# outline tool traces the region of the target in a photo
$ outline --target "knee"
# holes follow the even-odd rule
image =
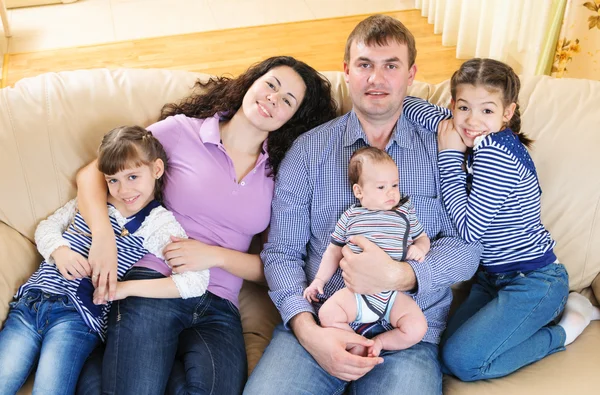
[[[330,327],[334,325],[335,321],[335,315],[332,308],[331,307],[331,303],[329,303],[325,302],[319,310],[318,316],[322,327]]]
[[[443,364],[448,371],[462,381],[468,382],[477,380],[481,378],[481,374],[483,362],[478,360],[473,356],[477,354],[467,346],[466,343],[458,344],[449,339],[442,348],[441,353],[441,359]]]

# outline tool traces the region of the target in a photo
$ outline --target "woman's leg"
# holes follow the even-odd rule
[[[177,349],[180,332],[191,323],[193,316],[191,311],[186,311],[186,305],[182,299],[155,299],[132,297],[113,303],[109,316],[109,325],[102,369],[102,387],[103,393],[123,395],[134,394],[164,394]],[[134,268],[126,275],[125,280],[159,278],[163,276],[156,272],[145,268]]]
[[[247,375],[247,365],[244,341],[239,313],[236,307],[230,302],[211,293],[207,292],[203,303],[197,306],[194,315],[194,326],[183,331],[179,337],[178,356],[169,380],[167,393],[172,394],[241,394]]]
[[[84,362],[97,345],[101,343],[99,335],[87,326],[73,304],[64,296],[50,296],[47,308],[38,310],[38,319],[43,322],[43,339],[40,357],[35,376],[33,394],[70,394],[74,393],[78,378]]]
[[[563,265],[551,264],[526,275],[519,273],[495,277],[499,295],[465,322],[446,342],[442,354],[443,360],[447,368],[463,381],[471,381],[505,376],[524,366],[562,349],[565,339],[564,330],[556,325],[546,326],[562,311],[568,295],[568,277]]]

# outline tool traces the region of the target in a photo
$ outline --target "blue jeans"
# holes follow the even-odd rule
[[[95,352],[86,365],[78,386],[78,393],[87,394],[162,394],[166,393],[181,394],[232,394],[241,393],[247,374],[246,354],[239,312],[232,303],[207,291],[202,297],[186,299],[154,299],[131,297],[114,303],[111,309],[106,347],[103,358],[101,351]],[[125,275],[125,280],[161,278],[161,274],[145,268],[134,268]]]
[[[13,302],[3,329],[0,333],[0,394],[15,394],[26,380],[37,363],[33,394],[73,394],[82,367],[86,359],[92,351],[101,341],[99,335],[87,326],[69,299],[65,296],[48,294],[38,290],[29,290],[17,301]]]
[[[451,319],[443,336],[441,353],[445,372],[453,374],[463,381],[472,381],[505,376],[552,353],[564,350],[565,332],[560,326],[553,325],[552,321],[563,311],[568,295],[569,289],[567,272],[562,264],[554,263],[527,273],[515,272],[493,275],[480,270],[476,276],[476,280],[467,299],[458,309]]]
[[[273,338],[249,379],[244,391],[244,395],[313,394],[317,395],[342,394],[346,391],[351,394],[433,395],[442,393],[442,376],[438,359],[438,345],[421,342],[406,350],[389,352],[385,351],[381,354],[385,362],[378,365],[360,379],[350,383],[334,377],[324,371],[298,341],[294,334],[285,329],[281,323],[274,331]]]

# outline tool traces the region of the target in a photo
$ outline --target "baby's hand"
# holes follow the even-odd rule
[[[318,302],[317,294],[323,294],[324,292],[323,288],[324,286],[324,282],[317,278],[304,290],[303,297],[308,300],[306,301],[313,302]]]
[[[420,262],[423,262],[426,254],[422,249],[415,245],[411,245],[408,249],[406,256],[406,259],[413,260]]]

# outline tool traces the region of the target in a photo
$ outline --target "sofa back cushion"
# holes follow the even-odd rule
[[[116,126],[137,124],[146,126],[156,121],[161,108],[165,103],[177,101],[189,94],[197,78],[208,78],[208,76],[184,71],[120,69],[116,70],[97,69],[45,74],[18,82],[15,87],[2,89],[0,97],[0,220],[31,240],[38,222],[75,195],[74,177],[78,169],[93,159],[102,136]],[[521,107],[523,130],[536,140],[532,151],[543,189],[542,202],[544,222],[558,242],[556,253],[569,269],[572,290],[588,287],[600,269],[600,177],[594,173],[600,166],[600,133],[597,106],[600,101],[600,82],[542,77],[531,77],[522,79]],[[409,94],[428,99],[437,104],[446,106],[451,102],[448,81],[435,85],[416,82],[409,88]],[[351,110],[351,104],[342,72],[325,72],[332,83],[332,91],[342,113]]]

